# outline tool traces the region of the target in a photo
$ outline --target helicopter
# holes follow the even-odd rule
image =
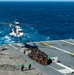
[[[23,37],[24,33],[22,29],[19,25],[19,22],[15,21],[14,24],[15,22],[14,29],[12,26],[14,25],[10,24],[9,23],[10,29],[10,33],[8,34],[12,37],[17,37],[21,39]]]
[[[14,23],[4,22],[0,22],[0,24],[8,25],[10,29],[9,35],[12,37],[10,38],[17,37],[20,39],[22,39],[22,38],[24,35],[23,29],[19,26],[20,23],[19,22],[15,20],[14,19]],[[29,23],[31,24],[27,23],[21,23],[23,25],[28,25],[29,28],[31,26],[35,24]]]

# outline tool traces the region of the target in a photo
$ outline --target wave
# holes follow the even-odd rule
[[[14,41],[13,41],[9,35],[7,35],[5,36],[0,38],[0,45],[3,44],[10,44],[16,42]]]

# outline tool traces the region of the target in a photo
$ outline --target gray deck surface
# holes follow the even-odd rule
[[[43,73],[39,75],[47,75],[45,74],[50,75],[74,75],[74,74],[71,73],[74,72],[74,57],[72,56],[71,55],[72,52],[73,54],[74,50],[74,40],[70,39],[71,40],[62,40],[48,41],[42,41],[48,44],[50,44],[50,46],[48,46],[44,45],[39,42],[34,42],[34,44],[32,42],[26,43],[32,46],[34,45],[35,44],[40,50],[44,52],[52,58],[53,57],[58,57],[58,60],[61,62],[57,63],[59,62],[55,63],[53,61],[53,63],[47,66],[45,66],[41,65],[36,62],[32,60],[26,55],[25,55],[19,51],[20,46],[19,46],[16,44],[5,45],[9,48],[8,49],[5,53],[12,55],[13,55],[14,58],[16,56],[20,58],[18,59],[16,59],[10,60],[2,56],[0,56],[0,64],[4,63],[2,64],[8,64],[8,63],[13,65],[14,64],[19,65],[23,62],[25,61],[23,60],[27,60],[27,64],[28,63],[30,62],[33,66],[33,68],[37,68],[31,71],[23,71],[25,72],[18,71],[20,72],[16,71],[11,71],[7,70],[9,71],[0,70],[0,75],[37,75],[38,72]],[[1,52],[3,52],[2,50]]]
[[[37,67],[32,64],[32,66],[31,70],[28,70],[28,65],[29,61],[27,59],[28,57],[23,54],[18,50],[15,50],[17,49],[10,47],[12,46],[6,45],[8,49],[9,50],[6,50],[0,51],[0,75],[38,75],[36,74],[48,75],[43,71],[42,71]],[[25,66],[23,73],[22,70],[21,72],[20,66],[23,62]],[[25,60],[27,60],[26,64],[25,61]],[[3,65],[4,65],[4,66],[3,67]]]

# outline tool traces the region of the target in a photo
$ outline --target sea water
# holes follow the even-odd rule
[[[74,2],[0,2],[0,45],[4,44],[15,43],[21,42],[21,43],[38,41],[38,42],[41,41],[47,41],[54,40],[67,39],[74,38]],[[16,21],[20,22],[20,27],[23,29],[24,35],[20,41],[20,39],[15,37],[11,38],[10,34],[9,36],[10,31],[10,27],[8,26],[9,25],[4,23],[10,23],[14,24],[14,21]]]

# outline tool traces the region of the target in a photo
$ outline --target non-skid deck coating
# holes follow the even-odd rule
[[[8,49],[6,50],[1,51],[0,49],[0,75],[38,75],[36,74],[48,75],[46,73],[42,71],[37,67],[33,65],[32,66],[31,70],[28,69],[28,65],[29,61],[25,62],[26,60],[26,59],[22,57],[26,57],[25,56],[14,48],[10,47],[12,46],[6,45]],[[23,73],[20,68],[20,65],[23,63],[25,66]]]
[[[7,63],[14,65],[18,65],[19,68],[19,64],[23,61],[24,63],[24,60],[27,60],[28,64],[30,62],[36,69],[34,69],[30,71],[28,70],[29,71],[20,72],[22,71],[17,72],[19,71],[10,71],[8,70],[6,71],[2,69],[0,71],[0,75],[9,75],[7,74],[14,75],[37,75],[38,72],[42,73],[39,75],[47,75],[45,74],[50,75],[74,75],[74,74],[71,73],[74,72],[74,56],[71,56],[71,55],[74,51],[74,40],[72,39],[68,40],[61,40],[49,41],[37,42],[33,42],[35,43],[31,42],[27,43],[27,44],[32,46],[35,45],[42,51],[44,52],[52,58],[53,57],[58,57],[58,60],[61,62],[54,63],[54,62],[51,64],[47,66],[43,66],[32,60],[26,55],[23,54],[19,51],[20,47],[18,44],[12,44],[6,45],[8,48],[7,52],[6,50],[5,53],[8,53],[9,50],[10,55],[13,55],[13,57],[17,56],[18,58],[19,56],[19,60],[17,57],[16,59],[14,58],[12,59],[10,60],[5,57],[1,56],[0,63],[1,65],[2,63],[9,64]]]

